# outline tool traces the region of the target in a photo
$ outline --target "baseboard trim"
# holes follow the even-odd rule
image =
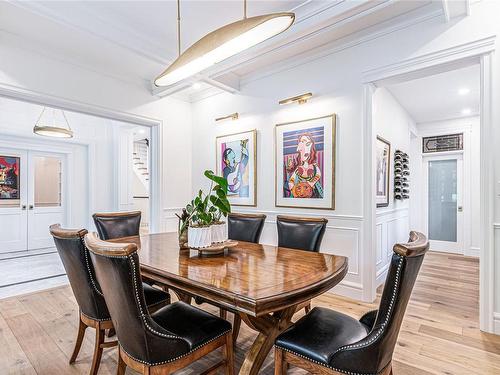
[[[493,315],[493,332],[498,335],[500,335],[500,312],[494,312]]]
[[[478,247],[471,247],[467,250],[466,250],[464,255],[466,256],[479,258],[480,256],[480,248]]]
[[[363,288],[362,284],[350,281],[345,280],[333,288],[329,291],[327,293],[335,294],[354,299],[360,301],[363,299]]]

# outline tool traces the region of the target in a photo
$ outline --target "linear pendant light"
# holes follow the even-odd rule
[[[167,69],[156,78],[154,82],[156,86],[169,86],[193,75],[211,66],[260,43],[288,29],[293,23],[295,19],[295,14],[291,12],[285,12],[268,14],[247,18],[246,13],[246,0],[244,0],[244,18],[240,20],[222,27],[206,35],[181,54],[180,49],[180,4],[178,0],[178,57]]]
[[[60,110],[63,116],[65,122],[65,126],[60,126],[56,123],[55,114],[56,109],[52,109],[52,124],[42,123],[42,118],[46,110],[46,107],[44,107],[33,129],[33,132],[38,135],[50,137],[63,138],[73,138],[73,132],[65,115],[64,111]]]

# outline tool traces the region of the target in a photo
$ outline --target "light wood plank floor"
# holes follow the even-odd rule
[[[431,252],[426,258],[407,311],[394,356],[394,371],[395,375],[462,374],[500,374],[500,337],[479,332],[478,326],[478,261],[472,258]],[[77,327],[77,306],[69,286],[42,292],[0,300],[0,374],[37,374],[41,375],[88,374],[92,357],[93,337],[89,329],[77,363],[71,367],[67,363],[72,351]],[[361,303],[330,294],[314,299],[314,305],[328,306],[358,318],[376,305]],[[246,352],[256,334],[247,328],[243,326],[236,350],[236,369],[240,366]],[[116,370],[116,349],[105,351],[99,374],[105,375],[114,374]],[[179,374],[197,374],[216,361],[217,353],[193,365]],[[272,354],[270,355],[261,373],[269,375],[273,374]],[[291,369],[290,374],[304,374],[301,370]]]

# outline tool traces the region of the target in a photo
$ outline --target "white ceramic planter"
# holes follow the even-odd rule
[[[207,226],[208,227],[188,227],[188,246],[191,248],[203,248],[211,246],[212,242],[212,232],[211,227]]]
[[[221,243],[227,240],[228,239],[227,228],[226,223],[223,223],[219,224],[215,224],[211,226],[212,234],[212,243]]]

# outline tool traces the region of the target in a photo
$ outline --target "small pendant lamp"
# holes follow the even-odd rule
[[[52,121],[50,122],[46,121],[44,117],[47,108],[44,107],[33,129],[33,132],[38,135],[50,137],[61,138],[73,138],[73,132],[66,117],[64,110],[57,110],[52,107]],[[65,124],[60,122],[58,124],[56,121],[56,111],[60,111],[64,120]]]

